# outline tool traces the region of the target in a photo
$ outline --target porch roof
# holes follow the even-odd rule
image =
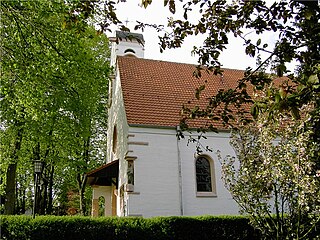
[[[117,187],[118,183],[119,165],[119,160],[116,160],[95,169],[87,173],[87,183],[92,186],[92,185],[105,186],[111,186],[113,182]],[[116,181],[113,180],[116,179]]]

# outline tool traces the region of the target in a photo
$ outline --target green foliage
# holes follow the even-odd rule
[[[84,173],[90,170],[103,161],[106,137],[105,133],[107,116],[105,106],[107,100],[109,67],[109,43],[107,37],[103,34],[98,34],[94,27],[88,24],[89,16],[76,15],[75,10],[84,7],[87,3],[80,1],[69,2],[44,0],[40,1],[1,1],[1,43],[0,114],[1,126],[0,131],[2,141],[0,146],[1,158],[1,169],[9,169],[9,165],[16,165],[18,171],[1,172],[3,180],[13,179],[17,172],[17,187],[21,190],[31,191],[30,184],[33,180],[32,160],[40,160],[45,163],[41,178],[44,183],[40,194],[49,193],[43,199],[41,208],[46,209],[46,204],[53,205],[53,192],[60,194],[62,190],[59,185],[63,176],[68,180],[70,189],[76,184],[82,199],[85,188],[85,180]],[[0,183],[9,186],[9,182],[4,181]],[[51,212],[50,208],[39,213]],[[22,176],[29,178],[24,181]]]
[[[320,140],[320,93],[319,89],[320,69],[320,4],[316,1],[276,1],[272,3],[265,1],[184,1],[182,8],[184,12],[183,18],[174,16],[168,20],[168,28],[160,38],[161,51],[172,48],[179,48],[188,36],[203,34],[205,38],[203,45],[195,46],[193,52],[199,56],[198,65],[194,75],[201,76],[201,70],[210,71],[214,74],[224,74],[218,57],[227,47],[230,39],[235,37],[244,43],[243,53],[256,59],[257,65],[256,69],[249,68],[245,71],[244,78],[239,80],[237,85],[220,90],[209,99],[206,106],[185,107],[181,124],[182,129],[188,129],[188,119],[202,119],[222,122],[237,130],[232,137],[232,143],[236,151],[240,166],[233,157],[228,157],[224,163],[225,179],[227,186],[244,212],[250,214],[252,222],[264,232],[266,239],[311,239],[315,237],[312,233],[319,222],[319,199]],[[271,32],[276,44],[267,44],[262,36]],[[297,67],[296,72],[289,72],[287,65],[296,61]],[[189,20],[188,15],[197,11],[198,19]],[[195,97],[200,99],[201,87],[195,90]],[[272,73],[266,75],[266,69],[271,69]],[[145,7],[152,1],[145,1]],[[145,26],[141,22],[137,28]],[[252,125],[244,126],[252,121]],[[247,111],[251,106],[251,112]],[[272,213],[277,214],[273,218]]]
[[[148,219],[140,218],[96,218],[96,219],[81,217],[63,217],[43,216],[32,219],[31,217],[19,216],[1,216],[1,221],[2,239],[20,240],[29,239],[35,240],[40,239],[56,240],[57,239],[77,239],[81,240],[98,239],[140,239],[157,239],[161,240],[170,239],[192,240],[221,239],[243,239],[259,239],[258,234],[248,223],[248,219],[240,216],[234,217],[230,216],[212,217],[208,216],[198,217],[160,217]]]
[[[310,117],[308,113],[312,107],[305,106],[302,113],[302,119],[294,121],[284,114],[273,121],[268,120],[268,113],[261,113],[258,117],[257,121],[232,133],[231,144],[235,150],[237,158],[228,156],[222,161],[225,184],[240,207],[242,212],[249,215],[254,226],[261,230],[266,239],[312,239],[316,236],[320,238],[317,228],[320,221],[320,202],[318,197],[320,193],[320,169],[314,156],[318,154],[317,144],[309,140],[313,130],[306,123]]]
[[[182,123],[185,127],[186,119],[203,118],[215,121],[219,120],[228,124],[234,119],[245,123],[251,121],[250,113],[246,112],[246,105],[253,102],[252,90],[261,90],[265,82],[271,82],[280,77],[285,76],[298,86],[295,88],[285,89],[289,94],[285,95],[275,92],[269,97],[275,99],[271,108],[267,109],[265,104],[258,104],[253,107],[251,112],[255,118],[261,109],[269,111],[271,117],[276,116],[279,111],[289,110],[295,117],[299,117],[299,109],[302,105],[314,101],[317,109],[319,105],[319,92],[318,88],[319,78],[320,51],[319,47],[320,37],[320,25],[318,20],[320,16],[320,7],[317,1],[283,1],[271,3],[267,1],[230,1],[220,0],[216,1],[185,1],[181,8],[184,12],[183,16],[173,15],[168,21],[168,27],[160,37],[161,52],[168,48],[180,48],[187,37],[197,35],[204,35],[205,39],[203,45],[195,46],[193,52],[199,56],[199,66],[195,71],[195,76],[200,76],[202,71],[211,71],[215,74],[223,74],[219,60],[219,56],[227,47],[231,38],[236,38],[244,44],[243,52],[255,59],[258,65],[256,69],[247,68],[244,78],[240,80],[238,85],[231,89],[227,87],[215,95],[207,102],[207,106],[197,109],[185,108]],[[177,1],[164,1],[165,6],[174,14]],[[276,44],[267,44],[262,36],[268,33],[272,33]],[[298,68],[294,74],[287,69],[287,64],[296,61]],[[190,21],[188,16],[196,11],[199,17]],[[271,66],[274,74],[262,74]],[[143,28],[150,25],[141,23],[135,28]],[[142,1],[145,8],[153,1]],[[314,118],[310,121],[316,121],[315,125],[319,124],[315,113]],[[200,90],[196,89],[196,98],[200,97]],[[160,33],[163,29],[157,26]],[[313,130],[319,133],[319,128]]]

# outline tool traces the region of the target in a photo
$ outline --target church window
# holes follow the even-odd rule
[[[196,160],[195,164],[196,166],[196,180],[197,196],[214,196],[216,193],[215,185],[214,168],[214,164],[212,160],[205,156],[199,156]]]
[[[117,134],[117,128],[115,125],[113,131],[113,136],[112,149],[113,153],[116,153],[117,147],[117,142],[118,141],[117,137],[118,139]]]
[[[128,165],[127,170],[128,184],[132,184],[133,186],[134,182],[134,162],[133,160],[129,160],[127,161]]]
[[[135,54],[135,51],[132,49],[127,49],[123,52],[126,53],[131,53]]]

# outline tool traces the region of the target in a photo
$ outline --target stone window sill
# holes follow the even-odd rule
[[[198,197],[217,197],[217,194],[213,192],[197,192],[196,195]]]

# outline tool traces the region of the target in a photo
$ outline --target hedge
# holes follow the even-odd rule
[[[159,217],[146,219],[144,218],[125,218],[109,217],[101,218],[79,217],[38,216],[34,219],[29,216],[0,216],[1,239],[6,240],[110,240],[128,240],[137,239],[142,240],[146,239],[161,240],[206,240],[225,239],[232,240],[234,239],[249,240],[259,239],[258,232],[251,227],[247,218],[239,216],[213,216],[191,217]]]

